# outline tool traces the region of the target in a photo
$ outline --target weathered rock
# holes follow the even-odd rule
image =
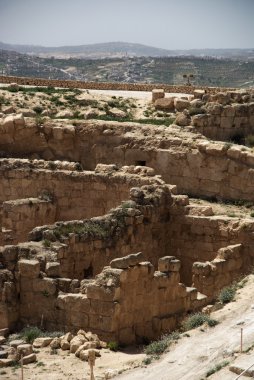
[[[186,112],[187,113],[182,112],[184,113],[178,113],[175,120],[175,124],[179,126],[189,126],[191,123],[191,119],[190,115]]]
[[[89,349],[85,349],[81,350],[79,354],[79,358],[84,361],[88,361],[89,351]],[[95,350],[94,348],[95,355],[96,357],[100,357],[101,355],[99,350]]]
[[[31,344],[22,344],[17,346],[17,352],[20,357],[21,357],[21,355],[25,356],[29,355],[33,353],[33,348]]]
[[[153,103],[158,99],[164,98],[165,97],[165,93],[164,89],[153,89],[152,92],[152,101]]]
[[[174,105],[176,110],[180,112],[184,110],[189,108],[190,106],[190,102],[187,100],[186,100],[179,98],[175,98],[174,101]]]
[[[35,348],[39,348],[46,347],[52,342],[53,338],[49,337],[39,337],[34,340],[33,345]]]
[[[62,339],[64,340],[61,340],[60,346],[62,350],[69,350],[70,348],[70,344],[66,339]]]
[[[157,110],[160,110],[168,112],[173,112],[175,107],[174,106],[174,98],[172,97],[166,97],[168,98],[157,99],[154,104],[154,105]]]
[[[7,367],[13,365],[13,360],[8,358],[5,359],[5,358],[1,359],[0,360],[0,368]]]
[[[34,353],[31,354],[23,357],[23,364],[25,365],[36,362],[37,360],[36,354]],[[20,361],[21,363],[21,360]]]
[[[60,263],[58,262],[48,262],[46,265],[46,270],[45,268],[46,274],[50,277],[59,277],[60,269]]]
[[[109,108],[108,114],[114,117],[123,118],[124,118],[128,115],[125,112],[119,109],[115,108],[111,108],[110,110]]]
[[[63,111],[59,111],[56,115],[56,118],[69,118],[73,117],[73,113],[71,111],[67,110],[61,110]]]
[[[71,353],[75,353],[81,345],[85,343],[87,339],[84,337],[86,336],[84,336],[80,334],[80,335],[75,336],[70,342],[70,351]]]
[[[51,341],[50,346],[52,349],[56,349],[60,348],[61,344],[61,339],[57,337],[55,338]]]
[[[20,345],[22,345],[26,343],[24,340],[20,339],[18,340],[14,340],[9,343],[10,346],[16,348]]]
[[[161,258],[160,258],[158,262],[158,270],[162,272],[177,272],[179,271],[182,263],[173,256],[166,256]]]

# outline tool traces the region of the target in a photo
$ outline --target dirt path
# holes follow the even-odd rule
[[[213,313],[211,316],[221,322],[215,328],[197,329],[190,332],[190,337],[184,337],[159,361],[144,368],[140,368],[129,372],[119,376],[115,379],[128,380],[200,380],[205,377],[205,373],[213,366],[223,361],[232,359],[232,352],[239,350],[240,338],[240,330],[243,326],[244,340],[244,348],[249,347],[254,341],[254,308],[252,308],[254,285],[254,276],[252,275],[244,288],[238,291],[237,302],[230,303],[221,310]]]

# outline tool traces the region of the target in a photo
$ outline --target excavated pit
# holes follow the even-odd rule
[[[191,126],[185,128],[174,125],[167,127],[105,121],[79,121],[72,126],[68,121],[48,119],[43,125],[35,125],[34,118],[25,118],[21,115],[12,115],[2,119],[0,129],[0,149],[6,158],[0,159],[0,244],[0,327],[13,330],[22,325],[39,325],[47,329],[70,330],[87,329],[99,334],[104,340],[114,340],[127,344],[155,338],[179,325],[186,314],[200,309],[216,298],[219,290],[252,268],[254,255],[253,240],[254,222],[251,217],[237,218],[227,215],[214,215],[212,207],[190,203],[187,195],[217,199],[254,201],[254,155],[251,149],[208,140]],[[228,112],[228,105],[223,108],[223,112]]]

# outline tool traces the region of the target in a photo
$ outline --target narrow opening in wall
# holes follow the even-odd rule
[[[135,165],[138,166],[146,166],[146,161],[140,160],[139,160],[135,162]]]
[[[86,269],[84,269],[84,278],[93,278],[93,267],[91,265]]]

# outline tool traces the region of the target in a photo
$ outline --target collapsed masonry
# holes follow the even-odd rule
[[[2,156],[27,158],[0,158],[1,245],[0,252],[0,328],[8,327],[13,330],[23,325],[38,325],[48,329],[68,330],[89,329],[105,340],[115,340],[125,344],[156,338],[164,332],[174,329],[187,313],[200,309],[214,299],[221,288],[251,269],[254,261],[254,223],[252,219],[237,219],[226,216],[215,216],[209,207],[190,205],[187,195],[178,195],[177,189],[190,194],[212,196],[228,199],[244,199],[253,200],[254,156],[251,150],[208,141],[198,133],[174,126],[170,128],[111,122],[82,122],[76,127],[59,121],[49,122],[41,126],[34,126],[31,119],[15,115],[3,120],[0,130]],[[139,162],[148,166],[137,166]]]

